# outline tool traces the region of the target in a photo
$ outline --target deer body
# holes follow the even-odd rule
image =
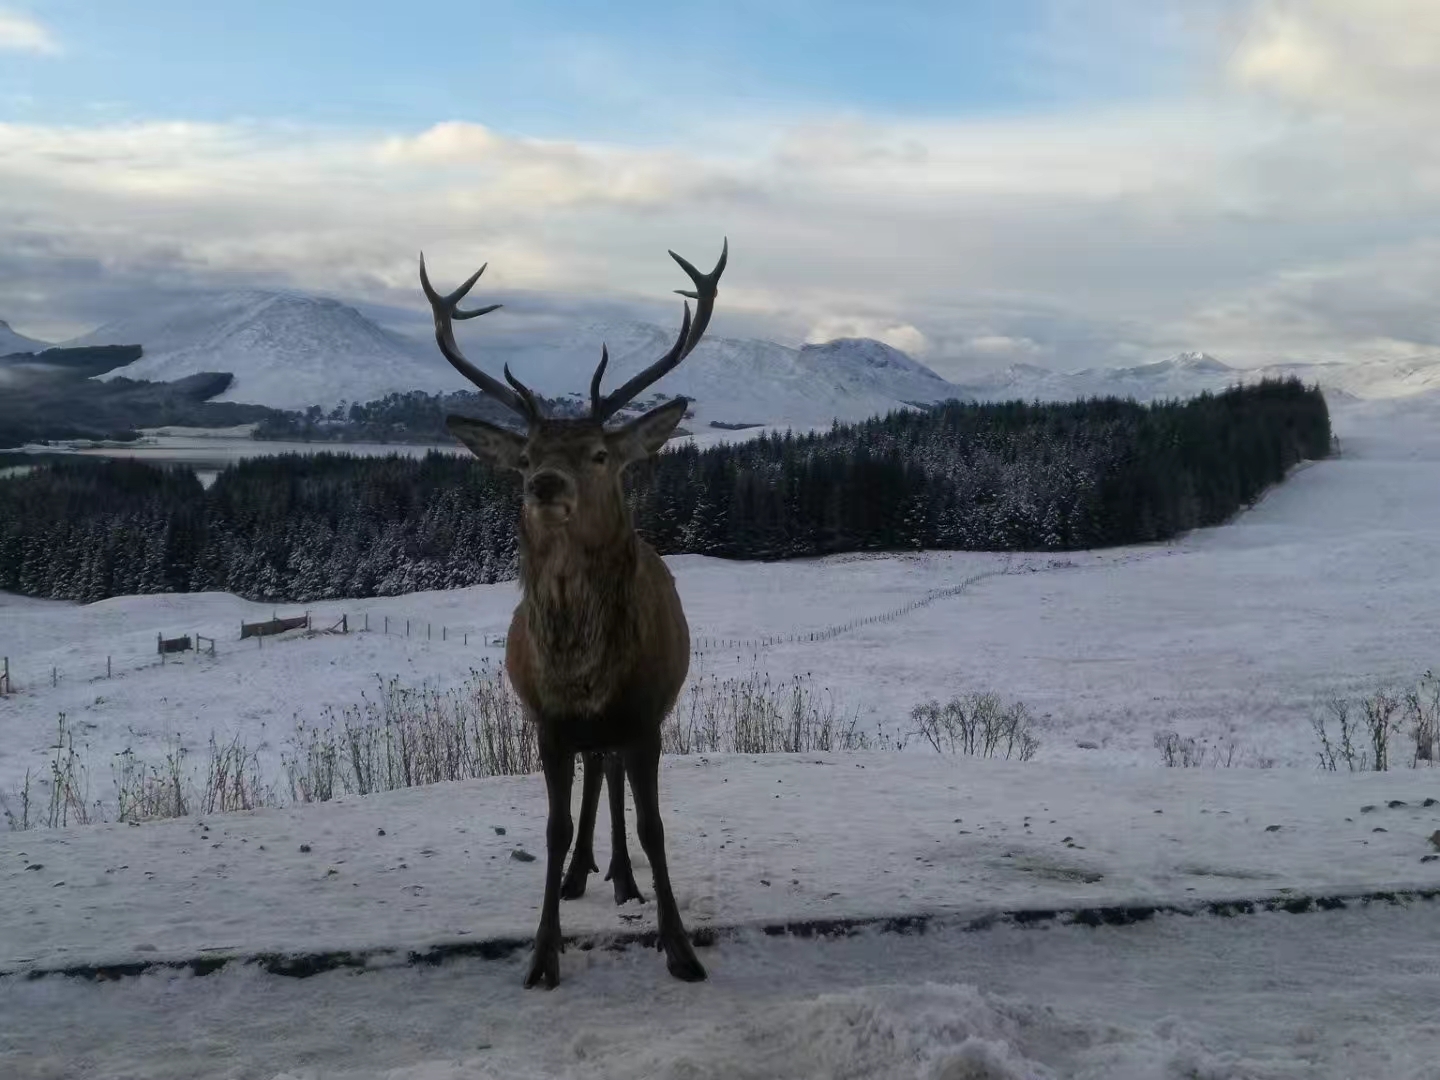
[[[689,632],[672,574],[657,553],[634,533],[627,520],[625,534],[617,543],[592,551],[552,538],[533,539],[521,528],[521,578],[524,595],[513,616],[507,641],[506,668],[518,696],[538,717],[542,715],[581,752],[612,749],[627,739],[641,719],[667,716],[688,672]]]
[[[613,430],[604,422],[690,353],[707,327],[729,246],[708,275],[671,253],[692,279],[697,307],[694,323],[687,303],[680,333],[671,351],[608,396],[599,391],[609,354],[604,351],[591,383],[591,416],[581,419],[545,418],[531,392],[505,369],[507,387],[468,362],[455,343],[451,320],[481,316],[499,305],[464,312],[457,307],[485,267],[447,297],[434,292],[421,259],[421,282],[435,317],[437,345],[456,370],[526,419],[525,435],[475,419],[450,415],[446,426],[479,457],[524,477],[524,500],[519,524],[521,599],[512,619],[506,650],[507,674],[537,735],[549,802],[545,893],[527,986],[558,984],[560,943],[559,901],[582,896],[594,862],[593,835],[602,781],[608,789],[612,831],[610,872],[617,903],[643,900],[632,873],[624,826],[624,782],[628,778],[634,799],[637,835],[651,865],[658,913],[657,946],[665,951],[670,973],[689,982],[706,978],[684,928],[671,887],[658,799],[661,724],[674,704],[688,671],[689,631],[672,574],[654,550],[636,535],[624,498],[622,475],[626,466],[657,453],[675,430],[689,402],[676,398]],[[586,759],[578,835],[570,812],[576,753]],[[573,838],[576,847],[567,874],[563,864]]]

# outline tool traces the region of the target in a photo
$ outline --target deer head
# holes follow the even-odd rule
[[[524,514],[529,528],[543,532],[562,529],[584,544],[598,544],[628,527],[621,476],[627,466],[658,452],[675,430],[689,403],[684,397],[673,399],[618,427],[606,428],[606,421],[685,358],[698,344],[710,321],[719,280],[728,259],[728,240],[714,269],[706,275],[673,251],[669,253],[692,280],[695,289],[675,291],[697,302],[694,319],[687,300],[680,331],[671,350],[609,395],[601,394],[601,382],[608,363],[608,349],[602,346],[602,356],[591,380],[591,415],[581,418],[547,418],[534,394],[505,367],[503,384],[465,359],[454,338],[453,320],[474,318],[497,309],[499,304],[463,311],[457,306],[486,269],[484,265],[455,291],[443,297],[432,288],[421,256],[419,277],[433,312],[437,343],[443,355],[462,375],[525,421],[525,435],[478,419],[449,415],[445,424],[479,459],[520,473],[524,483]]]

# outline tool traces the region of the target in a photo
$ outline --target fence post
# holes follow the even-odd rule
[[[427,623],[427,641],[431,640],[433,636],[432,632],[432,628],[431,624]]]
[[[410,621],[408,618],[406,621],[406,637],[408,638],[410,635]]]
[[[342,618],[341,623],[342,629],[342,633],[348,634],[348,613],[342,613]]]
[[[107,679],[112,678],[112,660],[111,656],[107,655]]]
[[[463,640],[462,644],[468,647],[468,632],[465,632],[463,636]]]
[[[389,627],[389,619],[387,614],[384,618],[384,632],[387,636],[389,632],[388,625]]]
[[[58,687],[58,669],[54,666],[52,666],[52,688]]]
[[[364,629],[367,633],[370,630],[369,623],[368,611],[364,613]]]

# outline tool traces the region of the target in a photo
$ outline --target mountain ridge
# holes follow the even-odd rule
[[[1023,363],[951,381],[903,351],[871,339],[851,337],[793,347],[766,340],[710,337],[637,404],[682,394],[694,402],[693,428],[749,425],[806,429],[952,398],[979,400],[1060,400],[1100,396],[1132,397],[1141,401],[1190,396],[1267,376],[1294,375],[1352,397],[1397,396],[1440,386],[1440,359],[1377,360],[1343,364],[1288,362],[1241,370],[1194,349],[1140,364],[1065,372]],[[202,371],[231,371],[236,378],[221,399],[295,410],[375,400],[395,392],[443,393],[470,387],[441,357],[433,342],[385,328],[343,301],[292,291],[242,290],[207,295],[118,319],[66,344],[141,344],[146,351],[141,361],[103,376],[170,381]],[[604,342],[611,352],[605,387],[614,388],[669,349],[675,329],[633,320],[522,326],[502,316],[456,327],[462,346],[478,365],[497,373],[506,362],[520,379],[545,396],[588,399],[589,380]]]
[[[50,343],[31,338],[16,331],[4,319],[0,319],[0,357],[21,353],[33,353],[42,351],[50,347]]]

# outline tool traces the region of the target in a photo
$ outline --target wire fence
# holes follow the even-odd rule
[[[266,648],[265,639],[283,636],[285,640],[315,636],[368,633],[465,647],[505,648],[507,635],[452,627],[431,620],[382,614],[339,612],[320,615],[307,611],[300,615],[282,616],[276,610],[267,622],[241,623],[237,642],[253,640],[258,651]],[[1026,567],[1007,566],[977,573],[952,586],[934,589],[907,603],[879,613],[816,628],[753,637],[691,636],[691,656],[732,652],[756,653],[779,646],[824,643],[868,627],[891,623],[942,600],[953,598],[987,578],[1022,572]],[[0,697],[17,693],[22,682],[26,688],[43,687],[47,681],[52,689],[75,676],[89,682],[116,677],[117,667],[114,655],[105,655],[102,668],[99,658],[64,671],[57,665],[39,666],[18,682],[12,674],[10,657],[0,657]],[[157,659],[117,669],[122,673],[156,665],[184,663],[184,652],[216,658],[217,639],[194,632],[174,639],[157,633]]]
[[[959,595],[978,582],[989,578],[1020,572],[1016,569],[1008,567],[974,574],[955,585],[929,591],[925,595],[906,604],[886,611],[856,619],[819,628],[753,638],[727,638],[703,636],[692,639],[692,653],[739,650],[754,652],[784,644],[816,643],[829,641],[841,636],[870,626],[893,622],[938,601]]]
[[[282,616],[276,611],[268,621],[240,624],[235,646],[253,640],[258,651],[267,648],[265,639],[287,635],[286,640],[323,636],[370,633],[452,644],[462,647],[503,648],[506,636],[452,627],[427,620],[347,612],[319,614],[308,611],[298,615]],[[133,652],[97,655],[91,660],[72,661],[69,665],[35,663],[22,672],[9,657],[0,657],[0,697],[48,686],[53,689],[68,681],[94,682],[155,666],[185,664],[185,653],[212,659],[225,650],[219,649],[216,637],[193,632],[170,638],[160,631],[156,635],[154,652],[147,656]]]

